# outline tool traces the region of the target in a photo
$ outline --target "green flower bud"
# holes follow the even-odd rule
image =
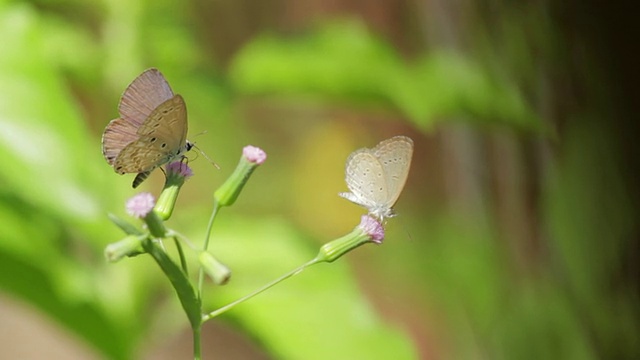
[[[162,220],[166,220],[169,219],[173,212],[180,188],[189,177],[193,176],[193,173],[189,166],[181,161],[176,161],[166,166],[166,179],[164,188],[158,199],[154,209]]]
[[[222,186],[215,191],[214,197],[220,206],[231,206],[235,201],[254,170],[266,160],[266,153],[260,149],[249,145],[243,149],[243,154],[235,170]]]
[[[384,230],[382,226],[377,220],[372,217],[364,214],[361,219],[361,223],[350,233],[342,237],[325,244],[321,248],[316,258],[317,260],[327,262],[333,262],[350,251],[360,246],[370,242],[381,244],[384,237]]]
[[[112,262],[116,262],[122,259],[123,257],[140,253],[143,251],[141,244],[143,239],[145,238],[144,236],[134,235],[130,235],[117,242],[109,244],[104,250],[104,254],[107,261]]]
[[[198,259],[200,264],[209,277],[211,278],[214,284],[219,285],[223,285],[227,283],[230,278],[231,274],[231,270],[227,266],[222,263],[210,253],[206,251],[203,251],[199,254]]]

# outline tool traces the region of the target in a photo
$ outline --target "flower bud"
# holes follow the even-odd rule
[[[216,190],[214,197],[220,206],[229,206],[233,204],[254,170],[265,161],[267,156],[265,152],[259,148],[248,145],[243,150],[243,155],[234,171],[221,187]]]
[[[205,272],[212,280],[214,284],[219,285],[223,285],[227,283],[230,278],[231,274],[231,270],[227,266],[222,263],[210,253],[206,251],[202,251],[198,257],[199,262]]]
[[[142,248],[141,245],[144,238],[143,236],[134,235],[130,235],[117,242],[109,244],[104,250],[104,254],[107,261],[112,262],[116,262],[120,260],[124,257],[142,252]]]
[[[382,226],[377,220],[372,217],[364,214],[361,219],[361,223],[350,233],[342,237],[325,244],[321,248],[316,258],[318,261],[333,262],[345,254],[354,249],[369,242],[381,244],[384,237],[384,230]]]
[[[131,215],[143,219],[152,235],[157,238],[165,237],[166,233],[166,229],[160,217],[154,210],[155,201],[153,197],[150,193],[143,192],[138,194],[126,201],[126,211]]]
[[[152,194],[147,192],[143,192],[133,196],[126,202],[125,207],[127,212],[132,216],[139,218],[144,218],[150,212],[151,212],[155,204],[155,200]]]
[[[189,166],[181,161],[176,161],[166,166],[166,179],[164,188],[158,199],[154,209],[162,220],[166,220],[169,219],[173,212],[180,188],[189,177],[193,176],[193,172]]]

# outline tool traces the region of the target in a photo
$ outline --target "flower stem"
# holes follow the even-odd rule
[[[194,328],[192,329],[193,337],[193,346],[194,360],[200,360],[201,358],[201,326],[196,327],[198,328]]]
[[[202,322],[209,320],[229,310],[239,304],[250,299],[255,296],[263,292],[281,282],[291,277],[300,273],[308,267],[315,264],[324,261],[317,258],[315,258],[310,261],[287,273],[281,276],[275,280],[265,285],[257,290],[222,307],[218,309],[202,316]]]
[[[220,207],[219,206],[218,200],[214,198],[214,203],[213,208],[207,227],[205,239],[203,247],[203,251],[206,251],[208,248],[211,233],[214,221]],[[201,294],[202,292],[202,287],[204,279],[204,269],[201,267],[199,271],[198,288],[198,293]]]

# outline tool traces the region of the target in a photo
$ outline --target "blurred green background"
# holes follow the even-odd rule
[[[214,191],[233,170],[244,145],[253,144],[269,153],[233,207],[222,210],[214,227],[211,250],[234,271],[229,286],[206,288],[205,303],[210,310],[227,303],[315,256],[319,245],[351,231],[363,210],[336,195],[345,189],[344,164],[349,152],[401,133],[415,139],[415,152],[408,182],[395,208],[400,216],[389,221],[384,245],[361,247],[333,264],[317,266],[204,325],[204,359],[631,359],[640,356],[638,181],[637,113],[632,106],[638,95],[637,59],[625,50],[638,39],[626,29],[632,12],[578,1],[378,1],[178,1],[70,0],[0,1],[0,197],[0,358],[155,359],[190,358],[191,348],[187,321],[166,279],[148,256],[107,264],[101,254],[106,245],[124,236],[106,219],[108,211],[124,216],[124,201],[136,192],[129,187],[134,175],[117,176],[101,156],[100,136],[108,121],[116,117],[119,95],[147,67],[158,67],[187,103],[191,139],[222,167],[218,171],[201,156],[189,162],[196,174],[183,188],[170,226],[201,243]],[[163,175],[157,170],[142,188],[158,195]]]

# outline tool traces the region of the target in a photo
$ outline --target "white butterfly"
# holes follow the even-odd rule
[[[413,141],[405,136],[396,136],[381,142],[373,149],[363,148],[354,152],[348,157],[345,170],[347,186],[351,192],[339,193],[340,196],[368,209],[369,213],[381,221],[385,218],[395,216],[392,207],[399,197],[407,179],[413,152]]]
[[[106,127],[102,137],[102,150],[106,160],[118,174],[133,173],[138,173],[132,184],[134,189],[144,181],[154,169],[167,163],[183,158],[185,153],[193,147],[193,143],[186,140],[188,126],[186,106],[183,98],[179,95],[174,95],[168,83],[162,74],[155,67],[145,71],[134,80],[123,93],[119,105],[120,118],[113,119]]]

